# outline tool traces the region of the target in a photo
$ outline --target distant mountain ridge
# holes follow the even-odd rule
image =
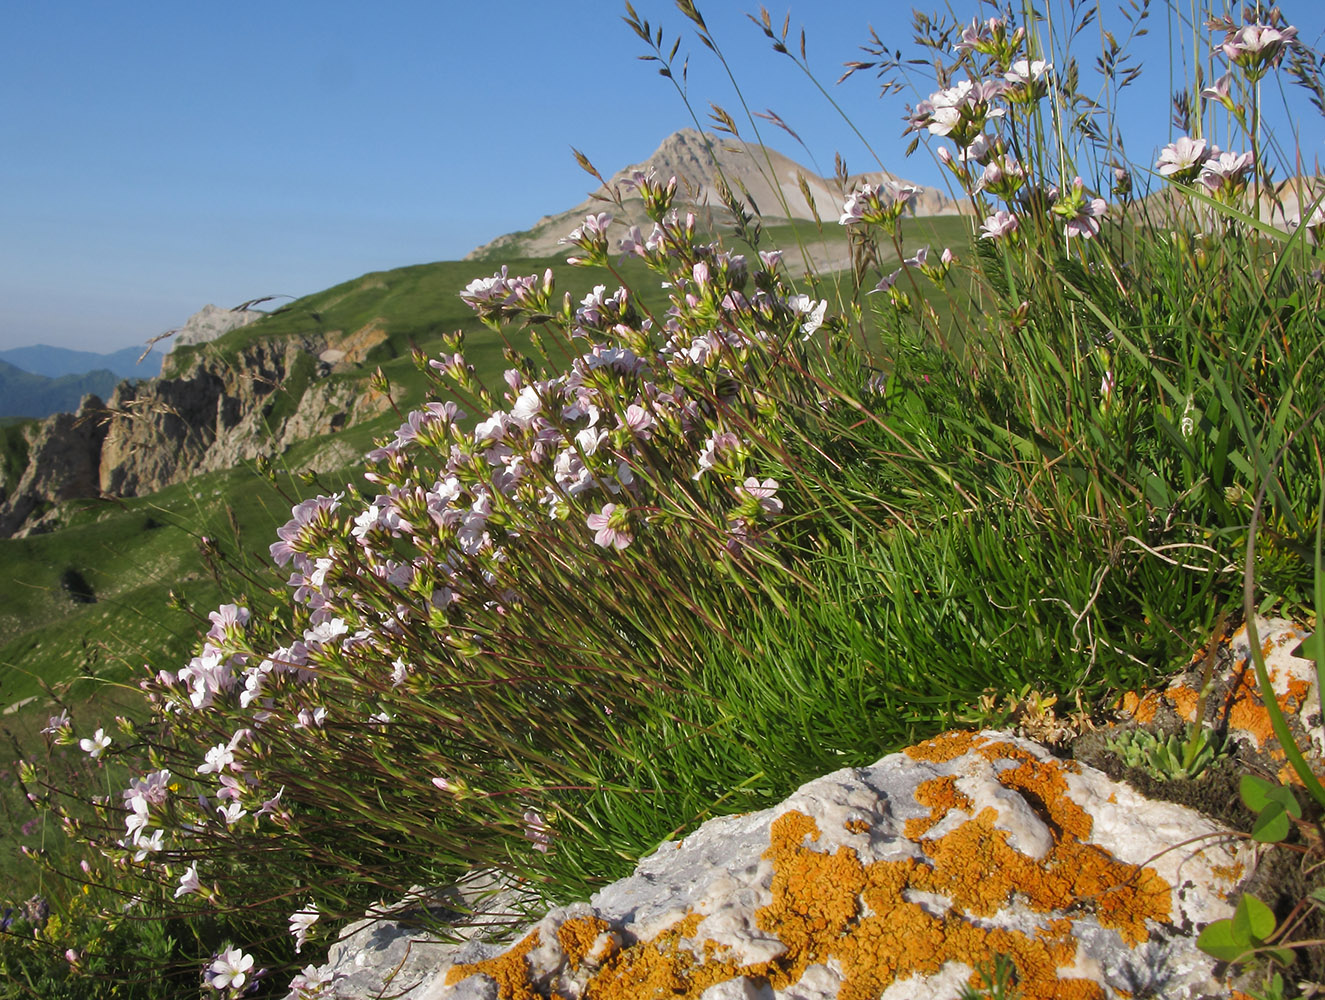
[[[77,409],[82,398],[89,394],[107,396],[121,380],[119,375],[105,368],[96,371],[62,375],[54,378],[26,371],[4,361],[0,361],[0,417],[25,417],[44,418],[60,412],[71,412]]]
[[[92,394],[107,399],[121,380],[154,378],[162,373],[162,356],[148,344],[132,346],[107,354],[43,345],[37,345],[0,351],[0,417],[47,417],[60,412],[72,413],[77,410],[84,395]],[[252,310],[228,310],[208,304],[172,333],[169,348],[208,342],[236,328],[255,322],[267,314]]]
[[[667,137],[648,159],[621,169],[608,179],[608,187],[622,190],[627,211],[626,224],[648,225],[641,199],[620,186],[636,172],[654,171],[660,180],[678,177],[678,206],[709,208],[721,217],[726,211],[717,190],[721,177],[749,208],[752,201],[765,219],[811,220],[816,210],[823,221],[836,223],[845,196],[865,183],[892,182],[921,188],[907,214],[922,216],[962,214],[970,209],[934,189],[913,184],[886,170],[849,175],[844,191],[836,179],[826,179],[779,152],[728,136],[706,134],[694,129],[683,129]],[[606,194],[602,188],[574,208],[541,218],[529,230],[503,235],[471,251],[465,260],[481,260],[514,256],[545,257],[566,250],[559,243],[589,212],[621,213],[600,197]]]
[[[100,353],[38,344],[24,347],[0,350],[0,361],[34,375],[56,378],[69,375],[80,375],[103,370],[112,372],[120,378],[142,378],[151,377],[159,373],[161,354],[150,353],[140,364],[138,360],[145,350],[142,345],[128,347],[109,353]]]

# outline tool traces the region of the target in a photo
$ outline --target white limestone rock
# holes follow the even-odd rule
[[[956,998],[975,971],[1003,953],[1017,961],[1023,995],[1033,999],[1062,979],[1086,979],[1109,997],[1157,989],[1173,1000],[1224,996],[1228,990],[1214,978],[1214,962],[1195,948],[1195,936],[1206,923],[1233,914],[1229,897],[1252,860],[1239,841],[1208,819],[1175,804],[1151,801],[1090,767],[1055,758],[1039,745],[1001,732],[947,734],[863,768],[841,770],[809,783],[771,810],[712,820],[681,841],[668,841],[639,863],[634,874],[603,889],[588,902],[557,908],[529,928],[516,948],[475,938],[460,946],[439,945],[429,953],[436,967],[418,982],[389,984],[407,1000],[490,1000],[498,994],[494,971],[522,976],[539,995],[623,997],[614,974],[635,985],[662,965],[695,988],[684,995],[707,1000],[822,1000],[840,995],[844,983],[889,1000]],[[329,996],[364,996],[337,984]]]
[[[233,310],[219,307],[209,303],[196,313],[189,317],[186,321],[175,333],[170,343],[170,349],[183,345],[206,343],[216,339],[232,330],[250,324],[262,318],[267,314],[256,310]]]

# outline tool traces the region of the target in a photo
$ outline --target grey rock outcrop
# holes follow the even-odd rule
[[[248,325],[262,318],[266,314],[255,310],[235,310],[222,308],[212,304],[208,304],[193,315],[174,333],[170,347],[172,351],[176,347],[210,342],[234,329]]]
[[[140,496],[201,473],[228,468],[257,457],[278,455],[295,442],[332,433],[377,415],[389,404],[386,399],[368,391],[365,380],[329,377],[355,367],[370,349],[387,338],[384,330],[372,326],[348,335],[336,333],[255,341],[227,354],[209,350],[174,356],[162,377],[119,384],[106,402],[87,397],[77,414],[60,414],[37,426],[29,444],[27,469],[0,504],[0,538],[49,527],[48,521],[35,521],[60,501],[81,498]],[[333,441],[319,453],[315,465],[320,472],[354,459],[356,452]],[[320,359],[331,351],[335,361]]]
[[[0,501],[0,537],[9,537],[31,520],[39,528],[40,518],[54,505],[69,499],[98,495],[100,454],[107,432],[103,401],[94,394],[83,398],[76,413],[59,413],[36,425],[28,434],[28,458],[26,467],[17,481]]]
[[[556,908],[523,932],[515,945],[479,931],[460,945],[416,938],[419,960],[404,965],[399,924],[377,932],[397,948],[342,948],[322,970],[306,970],[305,982],[323,982],[321,996],[369,997],[384,989],[403,1000],[489,1000],[518,996],[600,997],[681,996],[706,1000],[825,1000],[841,996],[909,1000],[953,998],[999,955],[1012,960],[1022,996],[1157,996],[1195,1000],[1229,995],[1214,960],[1194,947],[1199,929],[1234,912],[1229,898],[1252,862],[1252,852],[1217,823],[1185,807],[1149,799],[1091,767],[1056,758],[1040,745],[1005,732],[948,733],[863,768],[839,771],[808,783],[777,807],[711,821],[680,841],[668,841],[639,863],[634,874],[605,888],[589,901]],[[378,956],[376,978],[363,971]]]
[[[100,458],[99,491],[116,496],[141,496],[200,473],[227,468],[262,455],[278,454],[295,441],[333,432],[379,412],[382,404],[365,396],[362,383],[328,382],[318,379],[317,354],[325,349],[325,338],[293,338],[276,341],[259,341],[244,348],[235,360],[200,353],[189,366],[167,377],[120,385],[107,404],[108,428]]]

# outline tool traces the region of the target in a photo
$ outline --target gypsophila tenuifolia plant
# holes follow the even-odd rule
[[[1270,456],[1284,452],[1264,506],[1273,537],[1257,557],[1262,604],[1305,608],[1311,572],[1301,553],[1314,513],[1304,449],[1281,449],[1325,386],[1313,217],[1291,236],[1260,223],[1253,202],[1268,175],[1260,117],[1236,106],[1300,42],[1269,22],[1214,29],[1233,83],[1187,100],[1189,122],[1225,112],[1248,142],[1228,154],[1194,131],[1139,163],[1128,160],[1111,100],[1088,99],[1078,56],[1097,5],[1070,4],[1050,15],[986,5],[971,23],[918,17],[916,42],[934,78],[898,125],[930,145],[970,207],[969,239],[951,248],[912,245],[912,187],[868,180],[843,190],[837,225],[857,252],[843,309],[797,285],[776,248],[737,253],[679,204],[677,180],[638,173],[566,236],[568,258],[604,277],[581,299],[558,293],[553,273],[494,272],[459,291],[507,359],[504,372],[479,372],[459,331],[419,362],[433,396],[368,456],[362,478],[297,505],[272,546],[277,599],[223,604],[187,664],[160,665],[143,683],[152,722],[78,729],[53,719],[48,736],[100,768],[129,769],[85,814],[36,774],[34,792],[94,850],[83,880],[114,888],[130,907],[155,906],[197,931],[196,978],[215,996],[283,986],[288,971],[317,958],[345,921],[392,900],[498,873],[545,900],[576,896],[628,871],[640,855],[713,814],[764,807],[824,770],[868,762],[1019,690],[1101,706],[1186,659],[1238,591],[1237,557]],[[1136,10],[1097,64],[1111,94],[1137,79],[1123,41],[1144,27]],[[674,81],[678,47],[630,10],[631,25]],[[875,62],[891,94],[914,62],[874,40]],[[762,16],[755,27],[808,73],[804,54]],[[762,236],[729,184],[726,198],[744,240]],[[722,57],[697,7],[684,4],[686,28]],[[310,997],[326,986],[309,963],[293,985]],[[642,204],[647,224],[620,223],[627,198]]]

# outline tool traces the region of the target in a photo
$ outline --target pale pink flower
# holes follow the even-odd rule
[[[249,610],[233,604],[227,604],[219,607],[217,611],[210,612],[208,616],[213,624],[208,633],[208,637],[218,642],[223,640],[228,629],[232,627],[241,628],[247,624],[250,616]]]
[[[545,853],[549,850],[551,839],[551,831],[540,814],[531,809],[526,811],[523,817],[525,824],[525,836],[533,845],[536,850]]]
[[[59,716],[50,716],[48,726],[42,729],[41,732],[48,735],[56,735],[67,728],[72,724],[67,712],[63,710]]]
[[[1194,179],[1200,171],[1201,167],[1214,150],[1208,150],[1206,140],[1182,136],[1162,149],[1155,165],[1159,173],[1172,180],[1185,183]]]
[[[1213,193],[1221,191],[1230,192],[1238,190],[1245,184],[1247,174],[1255,163],[1251,151],[1238,154],[1231,152],[1220,152],[1205,161],[1198,182]]]
[[[1201,90],[1200,95],[1203,98],[1217,101],[1230,110],[1234,109],[1234,103],[1230,95],[1232,78],[1232,72],[1227,72],[1213,84]]]
[[[596,532],[594,540],[597,545],[606,548],[613,547],[618,550],[622,550],[631,544],[633,537],[629,531],[625,508],[610,503],[603,506],[600,513],[590,514],[586,517],[586,525]]]
[[[624,426],[637,436],[646,440],[652,436],[652,430],[656,426],[656,422],[651,412],[645,407],[636,404],[632,404],[627,407],[624,417]]]
[[[1005,210],[1000,209],[985,219],[981,226],[981,234],[980,239],[998,239],[1013,233],[1019,228],[1019,218]]]
[[[1297,29],[1291,26],[1279,28],[1260,23],[1248,25],[1229,33],[1220,48],[1228,59],[1243,69],[1250,80],[1254,82],[1262,78],[1267,70],[1280,62],[1285,49],[1296,37]]]
[[[758,478],[753,476],[747,478],[742,486],[736,488],[737,494],[750,497],[757,501],[759,506],[766,514],[773,515],[781,513],[783,506],[782,501],[776,498],[776,493],[780,485],[777,480],[770,478],[765,479],[761,482]]]
[[[926,267],[929,248],[928,246],[923,246],[916,251],[914,256],[903,261],[903,266],[922,268]]]
[[[868,294],[872,294],[891,290],[902,273],[903,268],[898,268],[888,275],[884,276]]]

